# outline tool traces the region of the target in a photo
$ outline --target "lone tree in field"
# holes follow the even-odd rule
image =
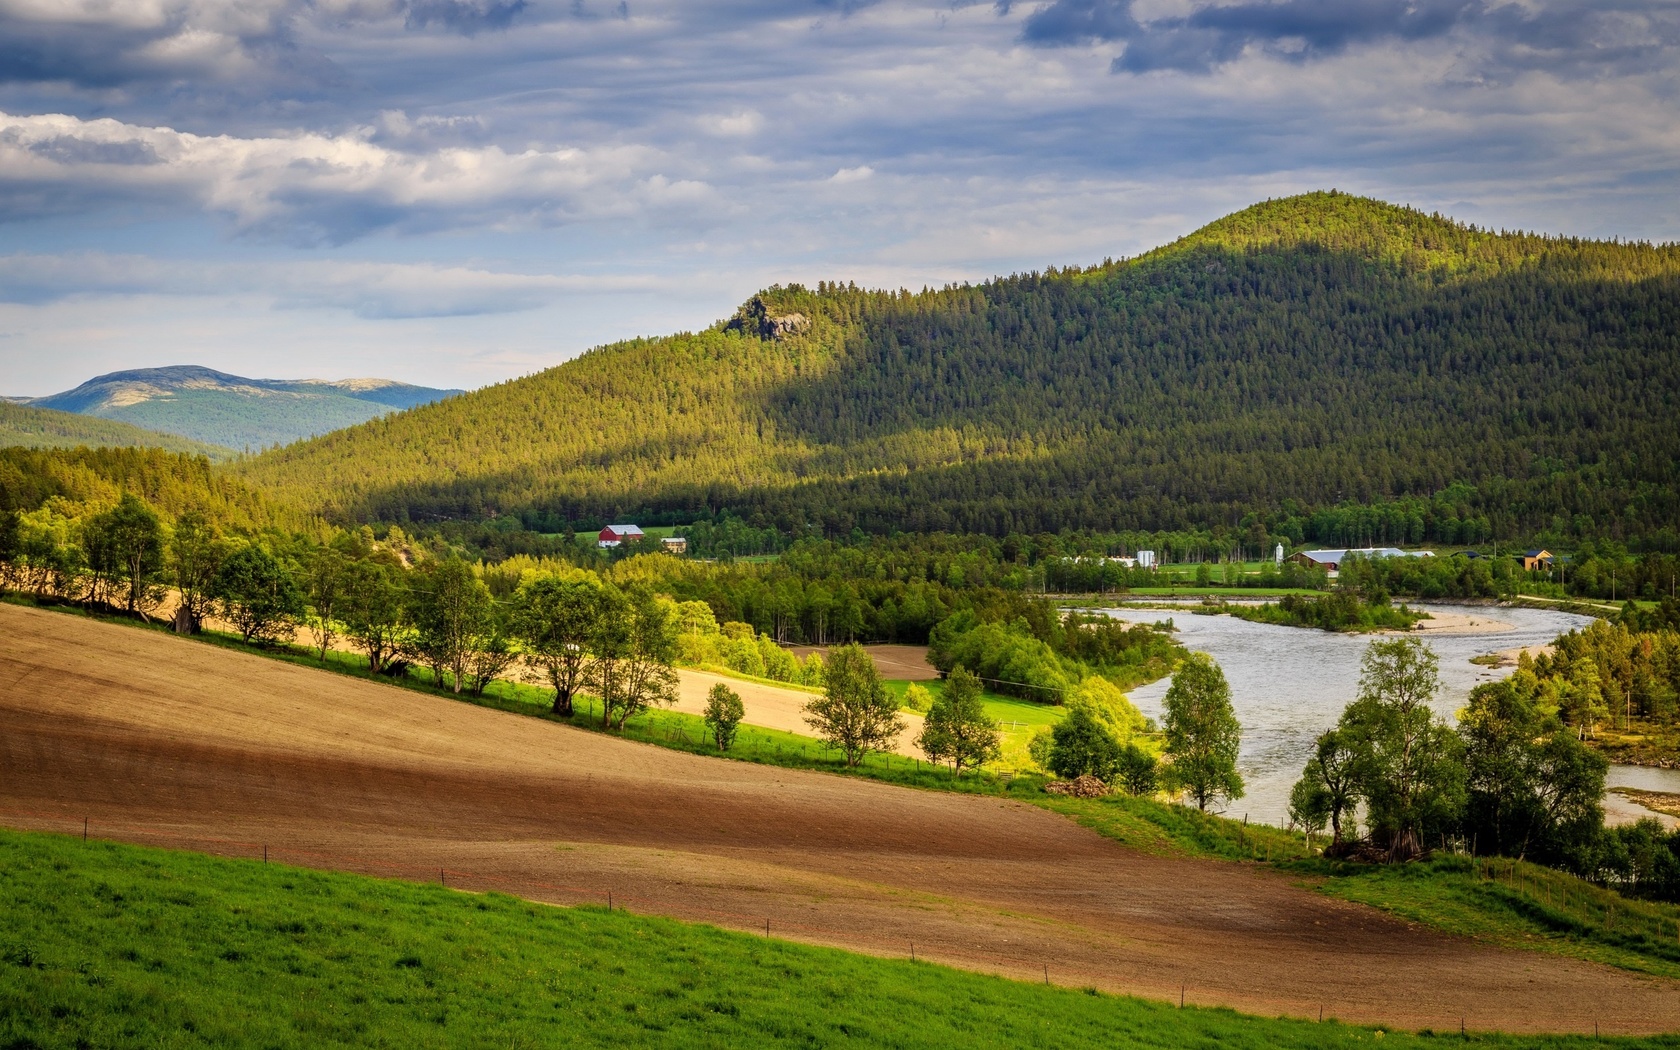
[[[1107,782],[1111,780],[1123,753],[1123,747],[1116,738],[1110,726],[1103,721],[1091,705],[1072,705],[1065,716],[1050,731],[1050,746],[1044,764],[1056,775],[1065,779],[1092,776]]]
[[[843,752],[848,766],[856,767],[869,752],[886,750],[904,727],[894,700],[884,689],[872,659],[861,645],[849,644],[831,650],[825,676],[825,692],[805,705],[805,720],[828,745]]]
[[[338,610],[347,631],[367,656],[371,673],[381,674],[401,650],[407,626],[408,599],[401,570],[394,565],[371,558],[359,558],[348,563],[345,570],[344,591]]]
[[[509,637],[508,615],[492,601],[485,616],[480,619],[478,628],[471,637],[465,666],[468,689],[473,696],[481,698],[489,684],[517,660],[517,654]]]
[[[1353,734],[1343,729],[1330,729],[1317,738],[1315,749],[1291,795],[1291,817],[1306,827],[1305,820],[1293,812],[1298,800],[1303,807],[1303,815],[1322,806],[1322,815],[1328,822],[1332,832],[1332,846],[1339,846],[1343,840],[1343,818],[1353,814],[1360,798],[1359,776],[1362,755],[1354,746]],[[1323,827],[1321,822],[1317,828],[1308,827],[1309,845],[1311,833]]]
[[[342,550],[329,545],[319,547],[310,552],[306,562],[305,579],[312,614],[310,624],[316,636],[320,658],[323,662],[336,634],[336,625],[345,595],[347,561]]]
[[[1339,728],[1347,733],[1359,757],[1355,766],[1361,795],[1366,802],[1372,839],[1387,846],[1392,860],[1408,860],[1424,850],[1425,835],[1452,822],[1463,809],[1466,775],[1462,740],[1429,706],[1438,691],[1437,657],[1427,645],[1413,637],[1371,642],[1363,659],[1359,697],[1344,711]]]
[[[1219,666],[1206,654],[1191,653],[1178,669],[1164,698],[1164,727],[1171,763],[1165,771],[1168,786],[1184,791],[1204,812],[1210,803],[1239,798],[1243,795],[1243,780],[1235,768],[1242,730],[1230,703],[1230,688]]]
[[[555,691],[552,712],[569,718],[573,713],[573,698],[584,684],[590,661],[588,648],[598,628],[602,612],[602,590],[592,575],[569,578],[545,574],[528,580],[515,595],[513,630],[528,657],[545,670]]]
[[[223,542],[212,525],[200,511],[190,510],[178,517],[169,545],[168,565],[179,596],[174,626],[177,633],[198,634],[213,607],[212,591],[217,573],[227,553]]]
[[[305,611],[303,596],[288,569],[265,548],[252,544],[239,549],[223,560],[213,581],[212,592],[224,617],[238,629],[245,643],[271,643],[289,631]]]
[[[1311,850],[1313,835],[1324,828],[1330,813],[1329,795],[1321,783],[1304,775],[1293,787],[1289,798],[1288,815],[1291,824],[1302,829],[1306,837],[1307,848]]]
[[[726,685],[719,683],[711,687],[703,717],[712,734],[719,752],[728,751],[732,745],[740,723],[744,717],[744,707],[741,697]]]
[[[590,645],[594,658],[586,678],[602,700],[602,726],[623,729],[627,719],[655,705],[668,705],[676,700],[677,677],[671,666],[677,651],[676,629],[668,604],[644,589],[622,590],[609,584],[602,588],[601,611]]]
[[[1133,743],[1128,743],[1121,750],[1113,769],[1112,780],[1134,796],[1152,796],[1158,788],[1159,773],[1158,762],[1155,756]]]
[[[932,763],[950,761],[954,776],[960,777],[963,768],[976,768],[1000,755],[998,723],[986,714],[982,701],[983,689],[979,678],[958,664],[947,678],[941,695],[934,698],[916,742]]]
[[[444,687],[446,671],[453,677],[452,690],[459,694],[467,685],[469,664],[476,640],[483,632],[490,613],[491,599],[485,584],[476,577],[471,566],[457,556],[443,560],[424,563],[418,571],[410,594],[409,619],[414,629],[410,642],[413,654],[432,669],[436,687]]]

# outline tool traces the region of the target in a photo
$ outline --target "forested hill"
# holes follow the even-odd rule
[[[460,391],[415,386],[382,379],[318,380],[251,379],[189,365],[129,370],[98,376],[71,390],[28,402],[33,406],[105,418],[234,449],[255,449],[286,443],[450,396]]]
[[[176,435],[148,430],[126,423],[0,400],[0,447],[53,448],[100,447],[148,447],[205,456],[213,461],[233,458],[236,454],[232,449],[200,442]]]
[[[1646,539],[1680,521],[1680,248],[1488,232],[1370,200],[1325,192],[1259,204],[1137,259],[918,293],[861,291],[849,284],[770,289],[708,331],[606,346],[548,371],[271,452],[237,468],[253,481],[340,518],[426,519],[518,514],[535,528],[616,518],[675,521],[726,508],[785,526],[1018,532],[1235,523],[1247,512],[1446,494],[1452,513],[1513,537],[1548,528]]]

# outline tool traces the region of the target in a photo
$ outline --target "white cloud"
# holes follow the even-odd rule
[[[1013,5],[925,0],[811,3],[776,0],[632,0],[627,20],[610,0],[532,2],[504,33],[482,29],[506,3],[378,0],[0,0],[0,111],[0,176],[0,238],[30,257],[0,268],[0,285],[29,323],[3,321],[18,354],[47,361],[61,344],[45,327],[74,318],[67,304],[143,314],[153,349],[210,314],[238,354],[351,325],[365,347],[430,324],[455,333],[437,343],[479,362],[542,359],[544,325],[557,346],[716,319],[764,283],[832,279],[911,287],[1136,253],[1263,197],[1331,186],[1446,210],[1483,224],[1598,235],[1680,238],[1680,124],[1673,116],[1680,66],[1614,59],[1640,50],[1642,25],[1594,15],[1582,40],[1548,43],[1533,12],[1588,0],[1528,0],[1509,5],[1529,45],[1478,28],[1409,41],[1378,33],[1302,56],[1282,45],[1248,47],[1200,72],[1110,73],[1124,40],[1041,48],[1021,41],[1023,23],[1049,0]],[[1208,0],[1134,0],[1130,14],[1150,24],[1190,18]],[[222,306],[235,300],[285,337],[227,322]],[[1613,0],[1617,10],[1663,0]]]
[[[458,266],[349,260],[314,260],[290,262],[185,262],[140,255],[89,252],[53,255],[20,252],[0,257],[0,302],[41,303],[68,297],[163,294],[188,298],[216,295],[266,296],[277,309],[340,309],[369,320],[484,315],[534,310],[571,294],[645,294],[671,290],[676,280],[649,274],[557,274],[523,273]]]
[[[719,136],[743,138],[756,134],[764,125],[764,119],[761,113],[753,110],[738,110],[729,114],[708,114],[701,117],[699,124],[707,133]]]
[[[507,151],[497,145],[413,153],[389,149],[362,136],[309,133],[257,138],[194,134],[163,127],[142,127],[110,119],[86,120],[67,115],[19,116],[0,113],[0,200],[95,196],[173,199],[230,217],[240,228],[317,229],[324,239],[343,239],[378,227],[411,223],[445,227],[464,222],[505,221],[514,216],[537,223],[554,223],[621,211],[640,180],[642,194],[659,199],[694,199],[704,187],[691,180],[670,180],[659,174],[637,177],[659,157],[655,151],[634,145]]]

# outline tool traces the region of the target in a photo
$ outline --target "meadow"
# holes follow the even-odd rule
[[[431,1047],[435,1046],[772,1047],[1316,1047],[1433,1045],[1443,1038],[1304,1019],[1266,1018],[985,976],[906,959],[877,958],[588,906],[556,908],[503,896],[49,835],[0,832],[0,1044],[9,1047]],[[1493,1047],[1680,1046],[1676,1037],[1590,1040],[1582,1037],[1518,1037],[1451,1032],[1453,1040]]]
[[[607,734],[698,755],[879,781],[920,789],[997,796],[1055,811],[1126,847],[1151,856],[1278,865],[1322,893],[1365,904],[1435,928],[1500,945],[1601,962],[1630,970],[1680,978],[1680,907],[1625,900],[1613,892],[1553,870],[1495,859],[1491,862],[1448,856],[1429,863],[1392,867],[1324,861],[1302,834],[1264,825],[1252,825],[1162,801],[1117,794],[1094,800],[1044,794],[1042,775],[1003,775],[985,770],[954,779],[948,769],[890,754],[871,754],[856,768],[847,768],[841,756],[809,736],[744,725],[733,749],[720,756],[698,716],[658,709],[630,719],[622,733],[602,729],[589,698],[580,699],[579,716],[567,721],[550,715],[548,690],[497,680],[479,697],[436,690],[421,672],[404,679],[372,678],[388,688],[415,691],[554,722],[591,734]],[[364,662],[354,654],[329,651],[324,665],[314,652],[291,646],[254,651],[231,636],[207,632],[196,639],[170,638],[177,644],[209,644],[369,681]],[[994,718],[1018,707],[1022,716],[1055,717],[1051,708],[993,696]],[[116,620],[131,629],[147,630],[133,621]]]

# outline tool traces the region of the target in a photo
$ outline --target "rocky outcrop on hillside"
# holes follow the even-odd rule
[[[726,330],[737,331],[756,335],[764,340],[777,340],[806,332],[810,326],[810,319],[802,313],[794,312],[777,315],[771,314],[768,306],[761,296],[754,296],[738,310],[736,314],[725,326]]]

